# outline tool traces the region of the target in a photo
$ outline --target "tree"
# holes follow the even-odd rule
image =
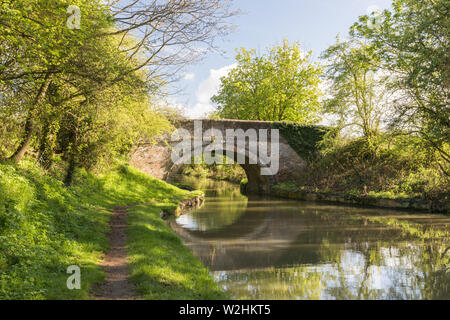
[[[78,0],[74,3],[63,0],[19,0],[10,2],[0,1],[0,85],[10,91],[28,89],[34,98],[22,102],[26,107],[17,115],[21,120],[23,131],[9,159],[19,162],[40,130],[44,128],[44,137],[39,137],[41,153],[45,158],[51,143],[44,138],[56,135],[45,130],[48,121],[54,121],[55,108],[69,113],[74,104],[89,110],[88,104],[92,96],[119,84],[129,88],[127,81],[139,74],[140,81],[146,83],[149,94],[153,94],[174,78],[178,69],[200,57],[199,53],[212,48],[215,36],[225,34],[229,26],[224,20],[235,13],[229,11],[229,0],[194,0],[154,1],[138,0],[128,1]],[[70,3],[81,7],[82,17],[82,30],[69,30],[66,26],[66,9]],[[48,97],[50,88],[56,96]],[[3,106],[11,107],[11,103],[1,102]],[[19,91],[14,98],[23,93]]]
[[[155,92],[158,79],[146,80],[146,74],[141,71],[130,72],[139,62],[140,55],[136,55],[135,59],[130,61],[127,54],[118,50],[117,45],[119,41],[125,41],[118,36],[103,37],[86,45],[83,54],[78,55],[72,62],[73,67],[77,69],[79,73],[71,75],[69,79],[59,79],[53,82],[48,101],[51,105],[48,111],[43,114],[47,116],[39,121],[45,125],[40,135],[41,141],[40,154],[39,158],[44,167],[48,167],[54,151],[60,152],[69,165],[65,180],[66,185],[71,185],[75,168],[80,166],[90,170],[103,162],[110,162],[110,159],[127,153],[139,138],[146,138],[151,141],[154,136],[170,128],[168,121],[149,104],[149,95]],[[94,73],[100,68],[102,73],[98,75]]]
[[[379,133],[383,112],[383,107],[385,106],[387,93],[385,89],[386,78],[380,74],[379,67],[380,62],[373,47],[355,39],[344,42],[340,42],[338,38],[337,43],[331,46],[322,54],[322,58],[327,60],[327,79],[331,82],[329,93],[331,97],[325,101],[325,109],[327,112],[338,116],[338,127],[342,128],[347,127],[356,127],[362,132],[363,136],[370,140]]]
[[[75,168],[80,167],[91,169],[96,167],[100,164],[107,164],[119,156],[127,155],[130,149],[140,140],[153,141],[155,137],[171,128],[169,121],[152,106],[145,91],[130,92],[131,87],[126,88],[121,84],[103,91],[100,95],[87,95],[85,100],[73,105],[70,112],[66,112],[59,123],[60,128],[58,132],[55,151],[60,153],[69,165],[65,180],[66,185],[71,185]]]
[[[44,110],[48,91],[52,82],[59,79],[65,79],[78,72],[73,66],[72,61],[84,51],[87,42],[91,41],[98,32],[111,25],[108,14],[98,8],[100,1],[79,0],[78,4],[84,13],[83,26],[83,31],[71,30],[66,27],[66,10],[68,5],[63,1],[41,1],[20,0],[11,2],[1,2],[0,7],[0,58],[4,63],[0,69],[0,83],[11,88],[34,88],[33,97],[27,103],[27,110],[21,115],[24,119],[24,130],[18,146],[9,158],[15,162],[19,162],[32,142],[38,125],[36,119],[39,114]],[[9,54],[10,50],[14,54]]]
[[[450,3],[446,0],[393,0],[393,11],[386,10],[381,14],[382,22],[378,28],[370,28],[367,23],[368,17],[363,15],[351,30],[352,35],[370,40],[377,50],[382,62],[381,67],[392,75],[391,88],[399,93],[399,97],[391,102],[399,113],[392,123],[395,128],[401,126],[412,132],[418,133],[431,146],[439,151],[444,160],[450,163],[450,155],[448,151],[448,143],[450,135],[450,105],[449,101],[450,75],[450,58],[449,17]]]
[[[135,70],[147,69],[147,77],[163,76],[167,79],[178,78],[178,71],[188,63],[194,62],[211,49],[215,49],[214,42],[217,36],[225,36],[229,31],[231,26],[226,20],[239,12],[230,10],[232,0],[151,0],[105,0],[105,5],[112,14],[115,25],[115,30],[104,31],[104,35],[118,35],[122,37],[130,36],[136,39],[136,43],[121,43],[120,47],[131,57],[141,54],[141,63],[135,66]]]
[[[319,77],[322,71],[321,67],[310,62],[311,53],[302,52],[298,43],[291,45],[286,39],[281,46],[275,46],[264,55],[258,58],[254,50],[248,50],[241,48],[236,58],[237,62],[237,67],[231,70],[229,74],[221,79],[221,86],[218,94],[213,97],[212,101],[218,104],[217,113],[224,118],[251,120],[278,121],[290,120],[307,124],[318,121],[319,117],[320,105],[319,101],[320,93],[319,87],[320,81]]]

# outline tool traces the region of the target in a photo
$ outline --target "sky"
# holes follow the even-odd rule
[[[243,13],[231,19],[236,29],[224,38],[219,40],[215,43],[224,54],[216,53],[210,53],[198,63],[185,68],[178,86],[181,90],[178,94],[169,98],[169,104],[185,109],[185,115],[191,118],[201,118],[208,112],[215,110],[210,98],[219,90],[220,78],[235,66],[236,48],[244,47],[248,49],[256,49],[259,54],[263,54],[268,47],[281,44],[282,40],[286,38],[291,42],[299,41],[303,51],[313,51],[313,59],[317,60],[322,52],[329,46],[334,43],[338,34],[343,38],[347,35],[350,27],[360,16],[369,13],[374,8],[385,9],[390,8],[392,0],[234,0],[234,9],[241,9]]]

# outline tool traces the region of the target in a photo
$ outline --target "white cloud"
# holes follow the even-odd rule
[[[193,73],[186,73],[183,78],[185,80],[191,81],[195,79],[195,74]]]
[[[196,94],[196,104],[192,107],[187,109],[187,116],[191,118],[201,118],[205,116],[205,114],[214,110],[214,106],[210,100],[218,91],[220,87],[220,78],[227,75],[229,71],[237,66],[237,64],[230,64],[232,65],[225,66],[219,69],[210,69],[210,73],[208,78],[200,83],[197,89]]]

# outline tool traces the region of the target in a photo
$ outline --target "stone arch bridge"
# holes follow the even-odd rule
[[[131,155],[131,164],[156,178],[168,180],[175,174],[179,173],[183,163],[182,161],[173,161],[172,151],[180,143],[179,139],[185,139],[193,155],[205,152],[212,141],[223,146],[223,154],[231,155],[235,161],[245,158],[245,163],[239,162],[246,174],[248,179],[247,192],[253,194],[270,194],[271,186],[289,179],[295,179],[303,171],[307,169],[307,163],[291,146],[281,133],[277,137],[275,122],[234,120],[181,120],[175,127],[180,130],[177,141],[173,141],[173,136],[162,137],[158,144],[142,143],[135,147]],[[278,161],[276,165],[267,159],[263,160],[250,145],[248,135],[251,131],[258,134],[258,151],[264,147],[272,157],[271,151],[278,149]],[[238,145],[237,139],[233,145],[226,145],[227,133],[232,132],[242,132],[246,133],[245,145]],[[219,142],[214,138],[221,135]],[[266,138],[267,143],[260,143]],[[263,136],[265,131],[268,137]],[[262,168],[267,172],[263,173]]]

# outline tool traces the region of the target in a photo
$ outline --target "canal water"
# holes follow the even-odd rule
[[[379,209],[342,206],[259,197],[245,197],[240,194],[238,185],[210,180],[185,177],[179,177],[178,182],[206,191],[206,204],[201,208],[168,222],[173,229],[198,258],[210,269],[216,282],[234,299],[295,299],[299,300],[322,299],[450,299],[450,216]]]

